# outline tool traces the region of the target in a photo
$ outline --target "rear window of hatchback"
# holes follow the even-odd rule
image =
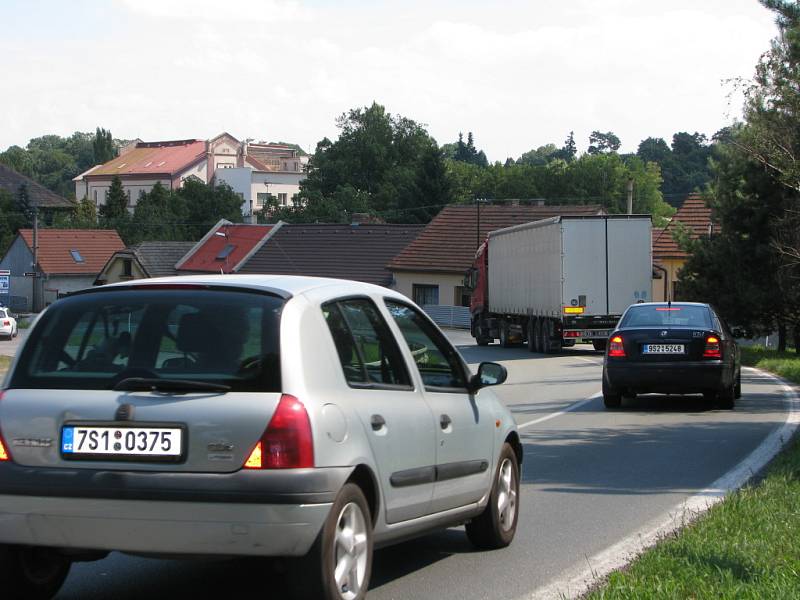
[[[227,289],[192,288],[178,286],[167,289],[123,289],[78,294],[59,301],[47,309],[31,333],[9,382],[9,388],[81,389],[96,390],[111,389],[123,379],[130,377],[180,379],[227,385],[234,391],[280,392],[280,316],[285,300],[269,294]]]
[[[682,327],[704,329],[713,329],[711,313],[708,307],[700,305],[684,305],[676,304],[668,305],[634,305],[628,309],[620,322],[619,327],[624,328],[671,327]]]

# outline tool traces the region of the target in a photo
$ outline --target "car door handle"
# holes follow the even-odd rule
[[[452,421],[448,414],[442,414],[440,417],[440,426],[442,429],[446,429],[447,427],[451,425]]]
[[[375,431],[378,431],[386,425],[386,421],[381,415],[377,414],[373,414],[370,420],[372,429]]]

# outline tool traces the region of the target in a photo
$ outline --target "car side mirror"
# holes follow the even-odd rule
[[[477,374],[472,376],[470,380],[470,391],[476,391],[484,387],[503,384],[507,378],[507,371],[505,367],[497,363],[491,362],[482,362],[479,366]]]

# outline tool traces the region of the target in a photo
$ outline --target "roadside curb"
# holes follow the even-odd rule
[[[786,419],[783,424],[774,430],[740,463],[705,489],[690,497],[666,513],[652,520],[646,525],[626,538],[595,555],[585,559],[586,566],[572,569],[565,572],[557,579],[522,596],[518,600],[574,599],[583,595],[613,572],[625,566],[667,536],[690,524],[722,500],[732,491],[739,489],[760,472],[784,447],[792,438],[800,426],[800,398],[791,383],[776,375],[753,367],[742,367],[762,377],[774,381],[781,387],[784,403],[787,409]]]

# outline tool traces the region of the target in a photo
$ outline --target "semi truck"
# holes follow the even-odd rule
[[[627,215],[559,216],[490,232],[476,254],[475,261],[465,276],[465,287],[471,290],[471,333],[480,346],[497,340],[505,347],[524,342],[531,352],[552,353],[579,341],[591,342],[596,350],[604,350],[609,336],[624,310],[632,303],[650,301],[652,274],[651,216]]]

